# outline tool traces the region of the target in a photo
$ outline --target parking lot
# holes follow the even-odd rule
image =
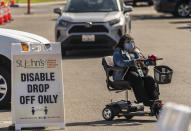
[[[66,131],[117,131],[115,130],[122,131],[154,131],[156,126],[156,118],[138,117],[134,117],[132,120],[128,121],[122,118],[109,122],[104,121],[101,114],[104,107],[111,99],[116,100],[122,100],[125,96],[124,92],[118,94],[109,92],[106,87],[105,79],[106,77],[101,64],[101,58],[107,55],[111,55],[112,51],[98,50],[82,50],[78,51],[69,51],[66,56],[63,57],[63,70],[65,90],[65,100],[66,126]],[[145,55],[154,54],[165,59],[159,64],[164,64],[170,66],[174,71],[173,82],[169,85],[161,85],[160,87],[161,99],[165,102],[169,101],[184,104],[191,106],[190,99],[191,99],[190,92],[190,86],[191,72],[190,68],[191,62],[190,58],[191,54],[191,18],[174,18],[170,15],[159,14],[151,7],[141,5],[135,8],[131,15],[133,20],[132,23],[132,34],[135,39],[136,45],[142,49]],[[29,32],[43,36],[49,40],[55,42],[55,33],[54,31],[56,20],[59,17],[55,14],[53,14],[53,9],[61,5],[50,5],[42,6],[32,7],[32,15],[26,15],[26,8],[24,7],[16,8],[12,10],[14,21],[6,25],[0,26],[0,28],[9,28]],[[11,123],[11,111],[2,109],[4,110],[0,110],[0,130],[7,130],[7,128]],[[130,92],[130,93],[132,97],[132,92]],[[51,128],[46,130],[52,130]]]

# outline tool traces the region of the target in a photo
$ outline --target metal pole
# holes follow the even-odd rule
[[[31,6],[30,8],[30,0],[28,0],[28,12],[26,13],[30,14],[31,13],[30,10]]]
[[[125,93],[126,99],[126,101],[130,100],[128,98],[128,89]]]

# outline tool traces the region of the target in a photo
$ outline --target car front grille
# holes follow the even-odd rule
[[[82,36],[80,35],[72,35],[74,36],[70,36],[69,38],[62,42],[62,47],[66,49],[96,49],[111,48],[117,44],[118,43],[111,38],[106,35],[96,35],[95,37],[95,41],[93,42],[83,42],[82,40]]]
[[[76,26],[72,27],[69,31],[69,33],[85,33],[100,32],[104,32],[108,33],[109,32],[107,28],[103,25],[92,25],[89,27],[81,25]]]

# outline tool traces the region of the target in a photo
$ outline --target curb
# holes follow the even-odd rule
[[[31,6],[35,7],[42,6],[54,5],[65,4],[66,4],[66,1],[59,1],[57,2],[49,2],[35,3],[31,3]],[[18,3],[19,7],[27,7],[28,4],[26,3],[19,3],[19,5]]]

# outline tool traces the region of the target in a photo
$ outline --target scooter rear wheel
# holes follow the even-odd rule
[[[114,117],[114,112],[112,108],[111,107],[107,107],[103,109],[102,115],[104,119],[108,121],[112,121]]]

